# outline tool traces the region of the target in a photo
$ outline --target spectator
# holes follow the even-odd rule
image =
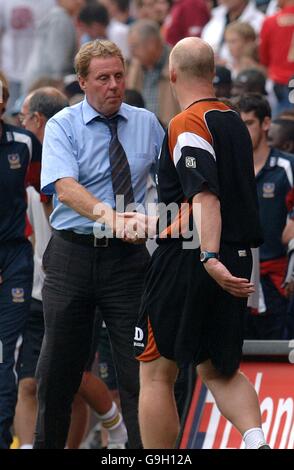
[[[204,27],[209,20],[210,16],[205,0],[176,0],[173,5],[164,25],[164,32],[167,43],[173,46],[181,39],[188,36],[200,36]]]
[[[123,24],[129,25],[130,24],[134,21],[134,18],[130,16],[130,0],[100,0],[103,5],[107,8],[110,18],[115,20]]]
[[[80,43],[83,44],[90,41],[97,39],[107,39],[107,28],[109,24],[109,15],[107,10],[105,6],[97,3],[93,3],[82,8],[78,16],[78,27],[81,34]]]
[[[202,34],[202,38],[210,44],[213,48],[218,60],[225,61],[225,63],[233,61],[232,59],[227,46],[224,40],[225,30],[229,23],[237,20],[237,21],[249,23],[254,29],[257,35],[259,34],[264,18],[264,14],[257,10],[253,1],[249,0],[222,0],[221,4],[212,10],[212,17],[211,19],[204,28]]]
[[[215,75],[213,80],[213,84],[216,96],[216,97],[221,98],[230,98],[231,96],[231,91],[232,83],[231,74],[230,70],[223,66],[217,65],[216,64],[215,71]]]
[[[242,69],[242,59],[248,48],[254,46],[256,42],[256,34],[254,30],[250,24],[236,21],[228,25],[225,31],[225,41],[228,47],[229,52],[233,62],[227,64],[232,71],[233,79]]]
[[[294,120],[286,119],[276,119],[272,121],[268,134],[268,142],[270,147],[276,148],[284,152],[290,153],[294,155]]]
[[[248,92],[259,93],[263,95],[267,95],[266,86],[266,78],[264,74],[260,70],[256,69],[248,69],[248,70],[241,71],[233,81],[232,90],[232,96],[236,97]]]
[[[32,0],[0,0],[0,39],[1,49],[0,58],[1,56],[0,68],[5,74],[9,81],[10,98],[7,107],[8,113],[14,105],[16,99],[20,96],[24,77],[24,73],[27,67],[28,59],[35,44],[37,32],[40,22],[47,16],[51,9],[55,6],[56,0],[44,0],[40,1]]]
[[[73,72],[74,57],[77,49],[77,36],[74,21],[84,3],[84,0],[57,0],[57,6],[52,9],[39,25],[35,45],[31,55],[25,75],[24,84],[24,92],[28,91],[33,81],[44,76],[60,80],[65,75]]]
[[[267,100],[259,94],[245,94],[238,99],[237,104],[243,120],[247,126],[252,140],[255,171],[261,223],[264,236],[264,242],[260,249],[260,278],[259,307],[247,316],[246,327],[246,339],[284,339],[287,317],[288,300],[282,287],[287,265],[287,251],[281,240],[283,230],[286,224],[287,216],[286,197],[293,185],[294,165],[294,159],[291,155],[286,154],[275,148],[270,148],[267,139],[271,121],[271,111]]]
[[[127,84],[128,88],[136,89],[142,94],[145,104],[146,109],[156,114],[164,126],[167,126],[171,118],[175,115],[178,110],[178,106],[172,93],[169,81],[168,60],[170,48],[163,42],[160,32],[158,24],[150,20],[140,20],[132,25],[130,29],[129,42],[133,57],[128,70]]]
[[[269,78],[274,82],[274,90],[278,101],[277,105],[273,111],[274,116],[284,109],[293,107],[293,103],[289,102],[289,82],[294,73],[294,55],[293,48],[294,26],[294,4],[293,0],[278,0],[278,4],[281,10],[274,15],[265,19],[260,35],[260,61],[267,68]]]

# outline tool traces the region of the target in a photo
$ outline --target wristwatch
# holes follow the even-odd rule
[[[214,258],[219,259],[219,254],[215,252],[202,251],[200,254],[200,260],[202,263],[206,263],[209,259]]]

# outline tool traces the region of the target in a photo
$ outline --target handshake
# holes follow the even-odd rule
[[[137,244],[144,243],[147,238],[154,238],[156,234],[157,216],[147,215],[145,213],[137,212],[117,212],[109,207],[106,211],[104,206],[103,210],[95,211],[97,218],[96,223],[94,226],[94,234],[97,238],[101,238],[105,237],[110,238],[119,238],[129,243]],[[101,226],[101,222],[105,223]]]

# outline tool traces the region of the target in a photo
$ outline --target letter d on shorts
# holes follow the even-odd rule
[[[142,341],[144,336],[143,330],[137,327],[135,327],[135,338],[134,336],[135,341]]]

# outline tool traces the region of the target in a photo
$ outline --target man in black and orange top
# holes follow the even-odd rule
[[[41,158],[41,146],[33,134],[22,129],[6,124],[1,120],[9,97],[8,85],[4,76],[0,72],[0,86],[2,93],[2,98],[0,102],[0,449],[9,448],[12,441],[10,431],[13,419],[17,395],[15,365],[18,339],[22,334],[29,311],[33,276],[33,256],[31,243],[26,239],[27,234],[26,215],[26,185],[31,185],[39,190]]]
[[[198,372],[214,396],[223,415],[233,423],[243,436],[247,448],[259,448],[265,445],[257,397],[253,387],[238,370],[241,357],[243,337],[243,317],[248,296],[255,290],[249,280],[251,272],[251,246],[258,246],[262,240],[259,223],[250,137],[238,114],[216,99],[213,88],[214,66],[213,52],[209,45],[197,38],[186,38],[175,45],[170,57],[170,77],[172,86],[182,110],[170,123],[158,162],[157,182],[160,206],[178,204],[178,214],[167,218],[167,227],[163,226],[164,213],[160,213],[158,222],[159,232],[158,240],[159,246],[155,252],[147,274],[142,306],[134,340],[136,356],[141,362],[141,387],[139,407],[139,416],[142,440],[145,448],[174,448],[179,428],[173,393],[173,388],[179,366],[191,362],[198,365]],[[202,242],[197,244],[197,234]]]

